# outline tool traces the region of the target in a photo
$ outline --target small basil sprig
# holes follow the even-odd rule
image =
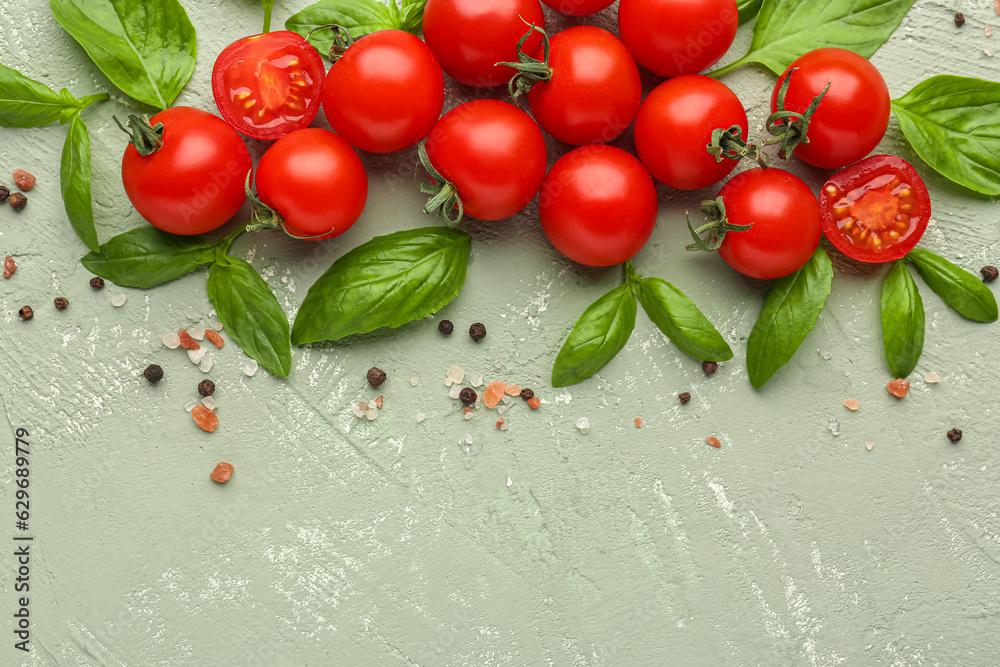
[[[91,180],[92,173],[91,160],[91,143],[89,131],[78,113],[73,115],[61,155],[60,177],[61,191],[67,215],[75,232],[88,248],[95,249],[99,248],[99,239],[96,231],[92,201]]]
[[[757,16],[763,1],[764,0],[737,0],[737,6],[739,14],[739,23],[741,24]]]
[[[981,281],[972,274],[940,256],[918,247],[907,254],[906,259],[914,265],[924,282],[951,307],[965,317],[974,321],[987,323],[997,321],[998,317],[998,304],[993,292]]]
[[[145,225],[116,236],[82,258],[81,262],[89,271],[123,287],[150,288],[182,277],[215,260],[215,250],[218,245],[233,242],[228,239],[215,243],[202,236],[180,236],[164,232],[150,225]]]
[[[288,18],[284,24],[287,29],[307,38],[320,53],[327,57],[334,42],[334,35],[331,31],[315,29],[333,24],[347,29],[352,37],[356,39],[379,30],[396,29],[418,34],[421,30],[423,11],[427,0],[401,0],[390,0],[388,4],[372,0],[321,0]]]
[[[831,261],[823,248],[817,248],[811,259],[798,271],[777,281],[766,298],[765,303],[750,335],[747,347],[747,363],[750,380],[753,386],[759,390],[783,365],[789,362],[814,327],[830,293],[833,274]]]
[[[160,109],[165,109],[171,105],[193,73],[196,59],[196,34],[185,10],[177,0],[49,0],[51,11],[58,22],[80,44],[103,73],[124,93],[135,99]]]
[[[923,81],[902,97],[892,101],[892,107],[904,134],[918,155],[933,168],[947,178],[977,192],[993,196],[1000,195],[1000,95],[1000,83],[979,79],[948,75],[939,75]]]
[[[884,350],[887,363],[895,378],[905,378],[914,370],[922,354],[925,335],[925,311],[920,293],[904,261],[896,261],[884,279],[881,298],[881,324]]]
[[[718,77],[751,62],[759,63],[776,74],[782,73],[795,59],[809,51],[823,47],[838,47],[853,51],[868,58],[894,33],[915,0],[823,0],[792,2],[785,0],[763,0],[753,28],[753,36],[749,52],[734,62],[711,72],[709,76]]]

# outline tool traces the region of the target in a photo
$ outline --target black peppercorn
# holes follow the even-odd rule
[[[89,283],[92,288],[97,289],[101,289],[105,287],[105,282],[103,278],[99,276],[95,276],[91,278]]]
[[[54,299],[54,304],[57,309],[62,310],[66,309],[69,303],[67,299],[63,297],[58,297]]]
[[[691,398],[691,394],[687,392],[683,392],[678,395],[679,401],[683,404],[690,402]]]
[[[462,403],[466,405],[471,405],[475,403],[477,399],[477,394],[472,388],[466,387],[461,390],[459,397]]]
[[[533,390],[527,388],[523,388],[520,393],[520,397],[525,400],[529,400],[535,396]]]
[[[210,396],[214,393],[215,389],[215,385],[213,381],[206,379],[200,382],[197,387],[198,391],[201,396],[206,397]]]
[[[33,311],[31,307],[26,305],[18,310],[18,316],[23,320],[28,320],[32,319],[33,315]]]
[[[996,280],[1000,275],[1000,271],[996,266],[988,265],[989,266],[984,266],[981,270],[984,282],[992,282]]]
[[[155,385],[164,377],[163,369],[158,365],[152,364],[147,367],[143,373],[143,375],[149,382],[151,384]]]
[[[377,388],[383,384],[387,377],[384,371],[376,367],[372,367],[367,374],[367,380],[370,385]]]
[[[708,375],[714,374],[718,369],[718,365],[716,362],[708,361],[704,361],[702,365],[704,372]]]
[[[956,443],[960,441],[963,436],[963,432],[959,429],[951,429],[947,434],[947,436],[951,442]]]
[[[476,342],[478,342],[483,339],[486,335],[486,330],[485,326],[481,323],[475,323],[470,326],[469,333],[470,337]]]
[[[438,328],[440,333],[446,336],[450,336],[454,331],[454,327],[453,323],[449,320],[442,320],[439,324]]]
[[[9,195],[9,204],[14,210],[19,211],[23,210],[26,206],[27,202],[27,197],[20,193],[13,193]]]
[[[10,192],[8,188],[4,186],[0,186],[0,203],[4,202],[9,198]]]
[[[956,27],[961,28],[966,22],[965,15],[961,12],[957,12],[955,15],[954,20]]]

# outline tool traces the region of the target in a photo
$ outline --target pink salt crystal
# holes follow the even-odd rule
[[[14,259],[10,256],[6,256],[4,262],[3,272],[3,276],[5,279],[9,279],[17,269],[17,265]]]
[[[859,408],[859,402],[855,399],[846,399],[844,402],[844,406],[848,409],[852,411],[857,411]]]
[[[495,428],[500,429],[503,425],[504,424],[504,420],[505,419],[501,418],[497,421]]]
[[[375,400],[375,403],[377,408],[381,409],[383,405],[383,395],[379,395]]]
[[[867,450],[870,451],[871,451],[875,443],[873,442],[866,442],[865,445]]]
[[[635,417],[635,424],[636,428],[641,428],[643,424],[643,421],[641,417],[637,417],[636,419]]]
[[[470,407],[466,407],[464,408],[463,409],[463,414],[469,414],[472,412],[472,408]]]
[[[23,169],[15,169],[12,175],[15,183],[21,191],[30,191],[34,186],[37,178]]]
[[[521,388],[520,386],[512,384],[506,384],[505,387],[505,393],[510,396],[517,396],[520,394]]]
[[[537,396],[532,398],[527,401],[528,405],[534,410],[539,408],[541,404],[541,399]]]
[[[985,29],[985,35],[988,37],[992,35],[994,31],[993,27],[988,25]]]
[[[482,399],[487,408],[492,409],[499,403],[505,392],[507,386],[501,381],[494,381],[489,384],[483,392]]]

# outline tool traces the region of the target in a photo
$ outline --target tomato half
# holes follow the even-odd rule
[[[699,73],[717,62],[731,46],[737,31],[739,18],[736,0],[619,0],[618,25],[621,37],[638,62],[654,73],[666,77]]]
[[[802,267],[815,252],[821,237],[820,214],[816,196],[801,179],[785,171],[773,167],[766,169],[755,168],[739,173],[728,181],[719,194],[723,199],[729,223],[740,225],[754,224],[748,231],[732,231],[727,233],[719,249],[719,254],[733,269],[752,278],[773,279],[787,276]]]
[[[373,153],[393,153],[408,148],[423,139],[440,116],[444,101],[444,77],[437,59],[423,41],[408,32],[397,30],[381,30],[366,36],[351,46],[332,66],[322,89],[322,101],[324,112],[334,131],[358,149]]]
[[[510,67],[495,67],[496,62],[517,62],[517,44],[528,28],[521,19],[544,29],[545,19],[539,0],[427,0],[422,21],[424,38],[447,74],[459,83],[476,87],[491,87],[504,84],[516,73]],[[534,53],[541,44],[541,35],[533,35],[524,45],[525,53]]]
[[[737,166],[737,161],[725,158],[720,162],[706,150],[714,130],[739,125],[744,141],[748,134],[747,116],[739,99],[725,84],[705,76],[689,75],[673,78],[661,84],[651,92],[643,102],[636,117],[634,134],[637,154],[654,178],[671,187],[683,190],[695,190],[707,187],[725,178]]]
[[[835,174],[823,187],[820,194],[820,210],[823,230],[829,240],[843,253],[859,261],[871,263],[889,262],[901,258],[915,246],[924,233],[931,215],[931,202],[926,186],[912,165],[898,157],[886,155],[874,155]]]
[[[589,26],[578,26],[560,32],[551,38],[549,63],[552,73],[551,81],[535,83],[527,94],[533,116],[542,128],[557,140],[573,145],[609,142],[619,136],[633,121],[641,100],[641,82],[638,69],[632,56],[624,44],[609,31]],[[541,47],[535,57],[542,61],[543,55]]]
[[[248,137],[264,140],[276,140],[293,131],[307,127],[320,109],[320,94],[325,74],[325,66],[319,53],[304,38],[291,31],[276,31],[237,40],[222,51],[215,62],[212,75],[212,87],[217,106],[224,119],[235,129]]]
[[[432,129],[426,144],[428,158],[436,170],[456,188],[466,214],[477,219],[490,221],[510,217],[525,208],[537,194],[546,172],[547,154],[544,137],[537,125],[528,115],[512,104],[495,100],[484,99],[467,102],[446,113]]]
[[[543,182],[539,203],[540,220],[544,231],[553,246],[569,259],[588,266],[600,267],[620,264],[634,257],[646,244],[655,226],[658,209],[658,199],[653,181],[641,163],[629,153],[611,146],[596,145],[578,148],[566,154],[555,163]]]
[[[614,0],[541,0],[544,4],[561,14],[575,16],[584,16],[596,13],[605,9],[613,4]]]
[[[800,144],[793,154],[808,163],[821,168],[838,168],[860,160],[874,150],[885,134],[891,110],[890,97],[886,83],[877,68],[865,58],[851,51],[838,48],[822,48],[808,52],[794,61],[779,79],[772,93],[771,110],[776,111],[779,90],[794,67],[783,107],[789,111],[804,112],[816,97],[829,85],[829,89],[809,121],[807,133],[808,143]]]
[[[361,215],[367,201],[368,183],[364,166],[354,149],[338,136],[324,129],[308,128],[288,134],[271,146],[259,161],[256,179],[259,200],[280,214],[286,231],[294,236],[318,240],[337,236],[348,230]]]
[[[252,168],[251,157],[242,137],[221,119],[205,111],[189,107],[172,107],[153,116],[149,121],[152,126],[163,123],[162,146],[150,155],[140,155],[133,143],[126,147],[122,162],[122,180],[127,196],[139,214],[152,225],[166,232],[182,235],[193,235],[208,232],[224,224],[236,214],[246,200],[245,181]]]

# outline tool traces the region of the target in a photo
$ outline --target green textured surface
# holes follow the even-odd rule
[[[619,270],[583,270],[554,253],[539,230],[535,206],[509,222],[463,224],[475,239],[466,290],[441,313],[456,323],[457,335],[443,339],[431,320],[330,345],[295,350],[290,380],[242,374],[246,359],[232,342],[214,356],[220,428],[212,435],[198,431],[183,408],[205,374],[159,339],[179,326],[204,327],[214,321],[205,291],[206,269],[152,291],[116,288],[92,292],[59,198],[59,157],[66,127],[0,131],[0,182],[21,166],[39,177],[22,214],[0,206],[0,254],[14,255],[21,268],[0,286],[0,409],[7,423],[0,458],[0,535],[13,545],[13,429],[31,431],[31,654],[13,650],[14,558],[0,560],[0,665],[852,665],[995,664],[1000,651],[1000,584],[998,328],[964,321],[923,286],[928,319],[926,350],[903,402],[888,396],[879,322],[880,273],[839,262],[828,307],[796,358],[758,393],[751,388],[742,357],[766,285],[736,276],[717,258],[686,252],[685,213],[718,189],[682,194],[661,188],[661,215],[651,243],[635,261],[639,273],[664,278],[685,291],[717,325],[737,355],[709,379],[640,313],[635,333],[620,356],[587,383],[555,391],[546,382],[563,336],[587,304],[622,279]],[[0,5],[0,61],[77,96],[105,89],[115,98],[86,112],[94,149],[94,199],[101,241],[141,223],[125,198],[118,173],[124,140],[110,116],[145,109],[121,97],[52,18],[43,0],[8,0]],[[364,157],[371,172],[370,204],[361,221],[340,239],[310,245],[270,231],[239,239],[234,251],[263,273],[291,318],[310,285],[340,254],[377,234],[429,224],[411,180],[414,150],[396,157]],[[997,79],[996,40],[983,32],[1000,21],[989,0],[948,4],[919,0],[895,35],[874,57],[896,98],[933,72]],[[902,142],[895,119],[881,148],[915,162],[932,190],[936,219],[921,244],[971,270],[997,261],[998,201],[970,195],[930,172]],[[215,109],[208,84],[214,55],[232,40],[260,29],[259,5],[251,0],[183,1],[199,33],[199,64],[177,103]],[[547,402],[535,413],[513,400],[506,433],[493,429],[497,414],[480,411],[466,422],[442,381],[452,363],[474,373],[531,387]],[[773,76],[748,68],[725,77],[746,104],[752,129],[764,121]],[[356,420],[350,403],[386,395],[377,421]],[[227,486],[210,483],[208,473],[220,459],[237,466]],[[152,389],[138,374],[151,361],[163,365],[167,379]],[[372,364],[390,375],[378,393],[363,382]],[[462,332],[475,320],[490,332],[478,346]],[[790,167],[817,188],[825,173],[794,164]],[[275,25],[308,3],[278,2]],[[36,309],[34,321],[20,322],[15,311],[26,302]],[[612,29],[614,8],[591,20]],[[956,446],[944,436],[954,426],[966,433]],[[66,312],[50,305],[59,294],[71,300]],[[967,26],[955,29],[953,11],[965,11]],[[943,376],[938,386],[920,380],[930,370]],[[590,419],[589,435],[574,428],[580,416]],[[858,413],[841,406],[846,397],[861,401]],[[109,303],[116,293],[129,297],[121,309]],[[704,444],[710,434],[721,438],[721,450]],[[464,99],[450,84],[448,105]],[[741,28],[738,44],[748,44],[749,23]],[[685,407],[675,397],[683,390],[694,397]]]

